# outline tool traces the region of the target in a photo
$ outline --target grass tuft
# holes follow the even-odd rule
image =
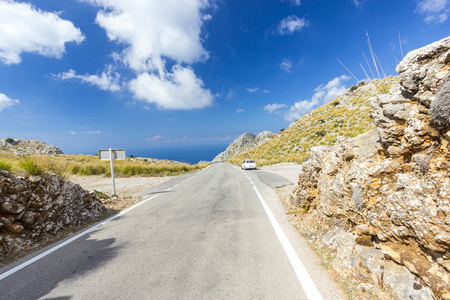
[[[4,171],[11,172],[12,168],[12,164],[6,162],[2,160],[0,160],[0,170]]]
[[[28,156],[23,156],[19,163],[20,166],[27,174],[32,175],[41,175],[43,172],[44,171],[42,166],[38,164],[36,159],[34,157]]]

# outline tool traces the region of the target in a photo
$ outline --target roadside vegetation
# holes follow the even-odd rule
[[[274,135],[269,141],[247,152],[252,160],[253,158],[260,166],[286,162],[292,162],[303,163],[310,155],[310,148],[317,146],[321,146],[334,145],[345,139],[355,137],[375,127],[372,119],[368,116],[371,109],[368,99],[379,94],[383,94],[388,93],[392,84],[398,82],[398,77],[388,77],[384,79],[373,81],[367,84],[361,83],[352,87],[345,93],[326,104],[303,116],[294,122],[287,128]],[[240,155],[230,158],[229,162],[236,165],[240,165],[245,158],[245,153],[241,153]]]
[[[40,175],[46,172],[53,173],[59,175],[63,178],[67,179],[69,175],[80,175],[84,176],[93,175],[101,175],[110,176],[110,161],[100,161],[98,156],[86,155],[56,155],[52,156],[42,155],[18,156],[11,153],[0,153],[0,170],[4,170],[15,173],[26,173],[30,175]],[[125,160],[118,160],[114,161],[114,171],[115,175],[120,177],[133,176],[166,176],[182,174],[198,170],[208,165],[193,165],[171,161],[165,161],[150,159],[142,159],[128,158]]]

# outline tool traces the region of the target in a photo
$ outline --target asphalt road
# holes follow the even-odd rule
[[[66,241],[60,248],[24,267],[20,264],[36,257],[37,253],[0,270],[0,299],[320,299],[320,295],[325,299],[341,299],[342,295],[315,260],[309,249],[288,223],[287,219],[272,187],[291,183],[280,176],[259,170],[243,171],[227,164],[216,164],[199,173],[180,176],[144,191],[144,200],[140,205],[94,228],[72,241]],[[284,233],[293,252],[300,260],[306,274],[300,274],[296,261],[282,243],[273,220]]]

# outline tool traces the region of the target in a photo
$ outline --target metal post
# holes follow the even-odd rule
[[[114,167],[113,160],[114,160],[112,148],[109,148],[110,162],[111,170],[112,184],[113,196],[116,196],[115,186],[114,175]]]

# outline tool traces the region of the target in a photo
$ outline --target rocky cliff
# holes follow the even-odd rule
[[[358,288],[373,293],[368,295],[380,295],[385,298],[402,299],[450,299],[450,153],[450,37],[409,53],[396,69],[400,73],[399,83],[391,87],[389,94],[379,95],[370,99],[371,114],[377,129],[332,147],[317,147],[312,149],[312,158],[302,165],[298,185],[293,191],[288,205],[298,218],[300,228],[309,228],[308,234],[316,239],[318,244],[336,250],[330,265],[342,274],[359,274],[364,282]]]
[[[216,156],[213,160],[213,162],[227,161],[228,158],[241,154],[260,145],[265,142],[269,140],[273,133],[269,131],[263,131],[257,135],[250,133],[244,133],[237,139],[230,144],[225,151]]]
[[[17,155],[43,155],[64,154],[60,149],[55,146],[46,144],[46,143],[39,141],[26,139],[0,138],[0,152],[11,152]]]
[[[93,193],[89,193],[78,185],[71,182],[62,180],[59,176],[53,175],[19,177],[4,171],[0,171],[0,259],[14,257],[25,250],[37,248],[41,242],[51,238],[55,234],[64,229],[89,223],[98,219],[106,213],[106,209]]]

